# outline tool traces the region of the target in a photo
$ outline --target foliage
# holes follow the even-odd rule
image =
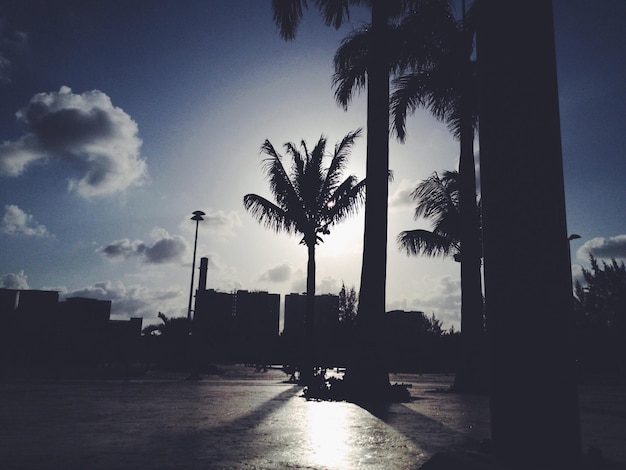
[[[353,285],[349,290],[342,281],[342,287],[339,296],[339,321],[343,323],[354,324],[357,313],[358,303],[358,298],[356,290]]]
[[[402,8],[396,9],[396,15],[391,15],[386,27],[386,40],[389,46],[385,52],[388,67],[392,75],[396,77],[394,85],[398,86],[397,80],[405,74],[411,72],[431,71],[435,62],[441,54],[442,46],[455,28],[450,2],[442,1],[422,1],[412,1],[409,8],[402,12]],[[334,56],[334,68],[333,83],[336,101],[346,109],[352,100],[354,93],[364,89],[367,84],[368,61],[372,38],[372,25],[366,25],[353,31],[344,38]],[[395,120],[395,104],[392,109]],[[398,137],[404,140],[404,136],[398,133]]]
[[[163,323],[149,325],[143,328],[142,333],[145,336],[151,336],[174,337],[178,338],[181,337],[188,336],[190,327],[188,318],[184,317],[173,317],[169,318],[163,313],[159,312],[158,317]]]
[[[476,61],[471,58],[475,25],[475,11],[471,6],[468,12],[463,11],[463,18],[459,22],[451,15],[440,20],[435,31],[435,47],[430,47],[427,55],[422,48],[406,48],[404,60],[408,65],[407,71],[396,78],[393,82],[394,91],[391,97],[392,126],[399,140],[404,141],[406,137],[406,116],[419,108],[428,109],[435,118],[447,124],[449,129],[456,139],[462,139],[462,127],[467,124],[463,121],[470,118],[469,125],[475,128],[477,124],[477,104],[475,92]],[[415,11],[404,18],[400,28],[410,32],[422,27]]]
[[[322,136],[312,150],[302,140],[299,151],[295,144],[290,142],[285,144],[286,151],[293,161],[289,173],[283,165],[283,158],[267,139],[261,149],[267,156],[264,167],[275,202],[255,194],[246,194],[243,199],[244,206],[258,222],[275,231],[302,235],[301,244],[306,245],[308,251],[307,272],[307,295],[304,327],[305,331],[304,353],[300,370],[304,382],[311,380],[313,375],[315,298],[315,246],[322,241],[321,235],[330,235],[330,227],[356,212],[365,195],[365,181],[358,181],[354,175],[349,176],[343,180],[342,174],[347,164],[349,153],[355,139],[361,134],[361,129],[349,133],[336,145],[327,168],[322,164],[326,156],[326,139]]]
[[[370,36],[366,53],[362,55],[363,76],[367,75],[368,102],[367,107],[367,155],[366,159],[367,195],[365,206],[364,242],[359,301],[360,331],[359,351],[355,356],[355,363],[350,367],[355,372],[350,376],[357,382],[368,387],[370,394],[375,395],[389,385],[388,375],[380,358],[379,327],[383,320],[385,305],[388,190],[389,130],[389,76],[392,67],[389,56],[394,53],[396,46],[390,39],[390,23],[409,11],[423,9],[424,18],[431,18],[435,16],[427,13],[429,7],[445,16],[451,11],[451,0],[395,0],[375,1],[349,0],[321,1],[314,2],[327,24],[337,28],[349,19],[350,6],[363,4],[369,7],[371,13]],[[286,39],[293,39],[300,20],[307,5],[306,0],[273,0],[274,21],[279,26],[281,35]],[[366,86],[364,79],[359,86]]]
[[[437,319],[435,316],[434,311],[431,316],[428,320],[429,325],[428,332],[435,335],[436,336],[441,336],[443,333],[442,325],[442,321]]]
[[[455,171],[447,171],[440,177],[436,172],[418,185],[411,195],[417,203],[415,214],[416,219],[422,217],[431,222],[433,226],[433,231],[419,229],[401,232],[396,239],[399,248],[405,250],[408,255],[446,256],[451,255],[457,257],[460,252],[460,225],[458,180],[459,174]]]
[[[323,160],[326,156],[326,140],[323,135],[310,153],[305,141],[301,142],[301,151],[291,142],[285,144],[287,154],[291,156],[293,163],[289,173],[283,165],[283,156],[278,153],[268,139],[262,146],[262,152],[269,156],[264,160],[264,168],[275,203],[255,194],[246,194],[243,200],[245,209],[249,211],[258,222],[277,232],[296,233],[303,235],[301,243],[311,246],[323,241],[320,236],[330,234],[330,227],[356,211],[364,195],[365,181],[359,181],[353,174],[342,181],[342,173],[347,164],[349,152],[355,140],[361,133],[361,128],[346,135],[340,143],[336,145],[328,167],[323,168]]]
[[[147,350],[148,360],[157,364],[158,366],[170,369],[183,370],[187,368],[189,364],[190,328],[191,325],[187,317],[168,317],[164,314],[159,312],[157,317],[161,320],[160,324],[149,325],[142,329],[142,333],[145,339],[144,343]]]
[[[576,309],[579,314],[579,321],[583,324],[601,326],[625,330],[626,322],[626,268],[623,261],[620,265],[613,257],[610,263],[603,261],[601,267],[594,256],[590,253],[589,258],[591,266],[590,270],[583,268],[582,272],[585,286],[578,281],[575,282]]]

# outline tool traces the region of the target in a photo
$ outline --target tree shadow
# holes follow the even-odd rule
[[[455,448],[461,448],[471,450],[478,450],[481,446],[480,439],[473,437],[468,433],[461,432],[445,424],[441,421],[428,416],[417,411],[402,403],[379,403],[379,404],[363,406],[367,411],[409,439],[429,454],[433,454]]]

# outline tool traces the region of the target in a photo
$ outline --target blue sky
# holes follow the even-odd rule
[[[113,300],[113,317],[143,316],[146,322],[155,321],[158,310],[170,315],[185,315],[189,291],[194,223],[188,219],[195,209],[208,213],[199,228],[198,255],[210,257],[208,285],[218,289],[261,289],[283,294],[305,290],[306,250],[298,244],[299,238],[273,234],[257,224],[243,209],[242,196],[250,192],[269,196],[262,172],[260,146],[268,138],[277,148],[287,141],[314,143],[324,133],[330,148],[348,132],[366,126],[365,95],[358,96],[347,112],[335,104],[331,87],[332,57],[342,37],[368,18],[358,11],[346,27],[338,31],[325,27],[315,11],[308,12],[294,42],[281,40],[273,23],[269,1],[186,0],[182,2],[137,0],[122,2],[28,1],[6,2],[0,9],[0,211],[0,285],[14,288],[57,289],[64,295],[80,295]],[[626,36],[622,28],[626,7],[622,0],[558,0],[554,2],[568,224],[570,231],[583,237],[571,243],[575,276],[591,250],[600,257],[626,258],[626,172],[624,120]],[[435,171],[454,169],[459,149],[444,127],[423,111],[408,119],[408,138],[404,146],[392,141],[390,161],[395,177],[390,189],[389,261],[387,295],[388,308],[415,309],[438,315],[447,326],[459,324],[459,266],[451,260],[406,257],[394,247],[399,231],[427,225],[413,219],[413,204],[407,196],[417,183]],[[318,293],[337,293],[342,282],[358,287],[363,228],[362,213],[332,231],[317,251]],[[365,177],[365,137],[353,149],[348,172]]]

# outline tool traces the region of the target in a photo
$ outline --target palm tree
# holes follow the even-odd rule
[[[411,195],[416,202],[415,219],[422,217],[431,221],[433,225],[433,230],[418,229],[401,232],[397,238],[398,247],[409,255],[445,256],[452,255],[455,259],[459,259],[460,251],[460,224],[458,184],[458,171],[447,171],[440,177],[436,172],[418,185]]]
[[[444,173],[442,178],[436,172],[418,185],[412,196],[418,203],[415,212],[415,218],[425,217],[433,223],[433,231],[419,229],[401,232],[397,238],[398,247],[409,255],[446,256],[450,255],[457,261],[467,264],[462,248],[462,222],[460,176],[457,171]],[[467,329],[467,317],[471,318],[466,305],[462,312],[465,317],[465,332],[461,336],[460,362],[453,387],[454,391],[467,392],[486,392],[486,349],[481,324],[477,333],[472,337],[472,331]],[[467,287],[467,278],[461,277],[462,289]],[[467,296],[462,297],[462,303],[467,301]],[[482,314],[482,291],[480,310]],[[476,212],[481,212],[477,205]]]
[[[484,337],[484,323],[481,269],[481,248],[479,218],[476,202],[476,177],[473,146],[478,113],[476,95],[476,63],[472,58],[472,46],[474,34],[474,26],[472,10],[466,14],[464,4],[462,20],[451,24],[453,28],[447,28],[443,45],[428,66],[419,68],[394,80],[395,90],[391,99],[394,127],[401,141],[406,138],[405,125],[406,115],[420,107],[428,108],[436,118],[447,123],[451,131],[460,143],[459,174],[459,239],[461,247],[461,327],[462,335],[461,363],[455,379],[454,388],[459,391],[473,392],[485,390],[486,384],[485,365],[483,361]]]
[[[359,364],[353,364],[351,376],[356,388],[373,397],[382,396],[389,388],[389,379],[387,369],[382,358],[380,335],[384,321],[385,303],[388,215],[387,211],[389,160],[389,91],[390,55],[393,51],[390,35],[389,21],[422,4],[442,6],[451,3],[445,0],[316,0],[315,4],[323,16],[327,25],[337,28],[349,20],[350,5],[367,5],[372,15],[363,67],[367,80],[363,79],[359,86],[367,86],[367,152],[366,169],[367,191],[365,206],[364,242],[359,304],[360,344],[357,356]],[[304,9],[307,5],[306,0],[273,0],[274,19],[284,39],[293,39]]]
[[[359,182],[353,174],[342,181],[342,173],[346,166],[349,152],[355,140],[361,133],[361,129],[347,134],[336,146],[328,167],[323,167],[323,160],[326,155],[326,139],[322,136],[310,153],[305,141],[301,141],[301,151],[292,143],[285,144],[286,151],[294,161],[289,173],[283,166],[282,157],[267,139],[261,149],[267,156],[264,168],[270,183],[270,189],[276,203],[256,194],[246,194],[243,199],[245,209],[249,211],[257,221],[273,231],[302,235],[301,244],[305,245],[308,251],[307,274],[307,296],[305,318],[305,362],[301,371],[303,380],[306,384],[312,376],[314,343],[315,275],[315,250],[318,243],[323,241],[320,235],[329,235],[331,226],[343,220],[357,210],[363,198],[365,187],[364,179]]]
[[[474,135],[477,119],[477,102],[475,96],[475,79],[476,63],[471,59],[474,17],[471,8],[467,15],[463,1],[463,20],[458,22],[444,9],[436,8],[438,2],[425,2],[406,16],[392,30],[393,54],[390,58],[393,70],[398,77],[393,81],[395,90],[391,98],[391,108],[394,129],[400,141],[406,140],[406,115],[420,107],[428,108],[435,117],[447,123],[454,135],[460,141],[459,184],[459,243],[464,246],[461,262],[462,299],[461,328],[463,332],[461,362],[455,381],[454,390],[472,392],[485,390],[484,366],[481,353],[484,345],[483,327],[484,323],[481,272],[481,252],[479,218],[476,202],[476,178],[473,150]],[[354,89],[361,88],[365,84],[369,28],[365,27],[345,38],[335,57],[335,71],[336,99],[345,105],[350,101]]]
[[[159,311],[158,316],[162,323],[149,325],[142,329],[142,335],[154,338],[154,344],[158,346],[156,353],[160,363],[169,367],[184,367],[187,365],[188,357],[190,323],[188,317],[168,317]]]
[[[406,140],[406,115],[420,107],[428,108],[438,119],[447,122],[454,135],[460,141],[459,186],[459,241],[464,247],[461,262],[462,300],[463,360],[455,381],[455,389],[461,391],[475,391],[484,389],[484,377],[480,352],[483,342],[483,307],[480,260],[481,255],[479,219],[476,203],[476,178],[473,153],[473,142],[477,111],[475,95],[475,62],[471,60],[474,16],[470,11],[467,15],[463,4],[463,21],[456,22],[448,9],[438,7],[436,1],[421,4],[390,29],[390,37],[394,44],[390,67],[397,77],[394,81],[395,90],[391,98],[391,110],[393,118],[393,127],[400,141]],[[362,88],[366,81],[370,29],[366,27],[346,37],[335,56],[335,93],[337,100],[345,106],[349,103],[354,89]]]

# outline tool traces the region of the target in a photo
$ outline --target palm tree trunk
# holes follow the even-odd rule
[[[386,265],[387,251],[387,216],[389,151],[389,70],[386,55],[386,37],[387,9],[386,0],[375,0],[372,5],[372,30],[368,61],[367,143],[365,221],[363,256],[357,324],[357,335],[356,356],[346,377],[352,379],[355,387],[373,399],[385,393],[389,386],[389,378],[382,345],[385,316]]]
[[[316,275],[315,252],[315,233],[312,241],[308,239],[307,244],[308,253],[307,270],[306,301],[305,318],[305,333],[304,350],[302,355],[303,361],[301,372],[301,381],[306,385],[310,385],[314,372],[316,354],[315,353],[315,295]]]
[[[461,98],[461,111],[459,179],[460,248],[461,258],[461,289],[462,293],[461,310],[461,346],[459,366],[455,379],[454,389],[461,392],[486,392],[486,364],[484,364],[483,305],[481,271],[481,252],[479,218],[476,201],[476,176],[473,146],[474,140],[473,111],[474,93],[471,66],[468,52],[465,75],[467,79],[463,80]]]
[[[491,427],[495,451],[502,458],[525,468],[576,468],[581,456],[578,398],[572,340],[573,324],[571,270],[567,237],[552,5],[550,1],[482,0],[477,39],[479,71],[481,175],[487,325],[491,350]]]

